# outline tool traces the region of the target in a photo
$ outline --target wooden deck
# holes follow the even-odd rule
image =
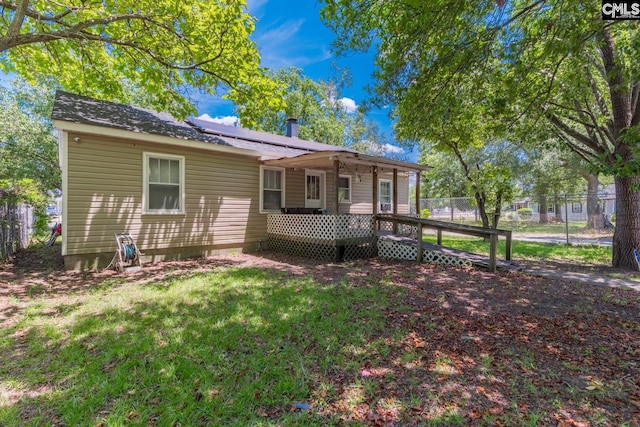
[[[490,256],[467,252],[430,243],[422,242],[422,252],[423,262],[433,262],[448,265],[466,266],[468,265],[476,267],[485,268],[491,270]],[[416,260],[417,258],[417,241],[409,237],[385,233],[380,233],[378,240],[378,252],[384,254],[385,250],[380,246],[384,247],[386,241],[398,247],[406,246],[408,250],[396,250],[397,258]],[[509,260],[496,259],[496,269],[506,271],[518,271],[523,269],[523,266]],[[390,258],[396,258],[393,256],[387,256]]]

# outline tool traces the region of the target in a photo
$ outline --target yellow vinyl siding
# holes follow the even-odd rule
[[[292,169],[286,169],[286,184],[285,203],[284,207],[305,207],[305,170],[303,169],[296,170]]]
[[[373,175],[370,173],[361,174],[361,182],[357,182],[356,176],[351,175],[351,203],[339,203],[339,214],[372,214],[372,195]],[[286,169],[286,184],[285,207],[305,207],[305,170]],[[402,173],[398,173],[398,213],[403,214],[409,213],[409,179]],[[330,214],[333,207],[334,187],[334,173],[327,170],[325,174],[326,208]],[[393,180],[393,173],[384,173],[379,175],[379,179]]]
[[[110,252],[115,252],[114,233],[131,232],[142,251],[147,250],[193,246],[243,245],[248,242],[257,242],[266,238],[266,216],[259,214],[259,160],[250,157],[192,149],[184,149],[154,144],[70,134],[68,150],[68,180],[66,221],[67,255]],[[142,214],[143,178],[143,152],[180,155],[185,157],[185,214]],[[80,142],[73,141],[75,136],[80,137]]]

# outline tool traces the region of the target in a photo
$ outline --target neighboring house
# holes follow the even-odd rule
[[[587,194],[578,194],[576,195],[567,195],[565,207],[565,195],[559,195],[556,199],[552,196],[548,196],[547,205],[547,213],[551,216],[555,216],[558,210],[562,218],[568,217],[568,221],[583,221],[587,220]],[[602,189],[598,194],[598,201],[600,205],[601,212],[608,217],[615,213],[616,204],[615,193],[615,187],[611,185]],[[521,208],[528,208],[532,209],[531,221],[539,221],[540,215],[540,204],[530,198],[526,198],[512,203],[509,210],[514,211]]]
[[[267,213],[280,213],[282,208],[300,208],[317,209],[327,214],[409,213],[409,176],[427,168],[420,165],[361,154],[345,147],[338,147],[297,138],[297,121],[289,120],[287,136],[257,132],[196,119],[180,122],[169,115],[62,92],[57,92],[52,115],[59,137],[63,187],[63,226],[62,253],[67,268],[93,268],[107,265],[116,250],[114,233],[131,232],[146,262],[172,258],[209,255],[231,251],[249,251],[259,249],[267,239]]]

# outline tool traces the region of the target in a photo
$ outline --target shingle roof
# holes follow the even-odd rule
[[[103,101],[62,91],[57,91],[52,113],[53,120],[105,127],[209,143],[256,151],[267,157],[292,157],[311,152],[326,151],[356,152],[352,149],[325,144],[224,125],[198,119],[191,119],[187,121],[178,121],[169,114],[107,101]]]
[[[281,146],[292,147],[310,152],[327,151],[356,152],[354,150],[344,147],[337,146],[280,135],[256,131],[238,127],[229,126],[200,119],[191,119],[188,121],[206,133],[214,135],[223,136],[241,139],[248,141],[258,141],[263,143]]]

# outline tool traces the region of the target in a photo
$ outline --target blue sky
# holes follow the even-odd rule
[[[350,70],[352,84],[342,90],[343,105],[355,107],[361,104],[367,95],[365,87],[370,82],[374,67],[372,54],[352,54],[346,57],[337,57],[331,53],[331,44],[335,37],[332,31],[324,25],[319,16],[321,4],[314,0],[293,1],[289,0],[248,0],[249,12],[257,19],[256,28],[252,37],[256,42],[260,51],[263,66],[275,69],[290,66],[294,66],[303,69],[305,75],[314,80],[330,80],[335,74],[332,64]],[[213,117],[233,116],[233,104],[217,98],[211,97],[200,100],[198,106],[200,113]],[[373,110],[366,115],[386,134],[388,140],[393,143],[393,134],[387,110]]]

